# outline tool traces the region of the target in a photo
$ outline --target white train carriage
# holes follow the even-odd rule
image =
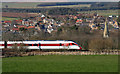
[[[22,42],[24,41],[8,41],[5,43],[5,47],[8,48],[12,48],[16,46],[19,48],[20,45],[25,43]]]
[[[3,44],[8,46],[5,47],[10,48],[11,48],[15,45],[13,44],[17,44],[18,48],[21,44],[24,44],[24,48],[25,47],[28,49],[69,49],[67,50],[71,49],[75,49],[79,50],[82,49],[82,48],[78,46],[78,44],[72,41],[62,41],[64,40],[60,41],[59,40],[51,41],[47,41],[44,40],[40,41],[7,41],[7,44]]]
[[[0,49],[3,49],[4,47],[4,41],[0,41]]]

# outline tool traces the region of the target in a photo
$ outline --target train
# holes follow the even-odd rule
[[[47,49],[49,50],[50,49],[54,50],[55,49],[60,49],[75,50],[82,50],[82,47],[77,44],[76,42],[67,40],[33,40],[29,41],[0,41],[0,49],[9,48],[11,48],[16,44],[18,48],[21,46],[22,43],[25,48],[26,46],[26,49],[33,49],[31,50],[36,49],[42,50]]]

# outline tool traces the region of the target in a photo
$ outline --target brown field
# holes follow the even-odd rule
[[[33,13],[35,14],[31,13],[33,14],[29,13],[18,13],[6,12],[2,12],[2,17],[9,17],[18,18],[22,17],[20,18],[25,18],[37,16],[39,14]]]

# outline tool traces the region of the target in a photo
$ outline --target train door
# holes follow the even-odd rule
[[[7,41],[5,41],[4,44],[4,48],[7,48]]]
[[[68,43],[68,48],[67,48],[69,51],[70,47],[70,43]]]
[[[38,47],[40,51],[41,49],[41,43],[38,43]]]
[[[59,48],[59,49],[63,49],[62,43],[60,43]]]

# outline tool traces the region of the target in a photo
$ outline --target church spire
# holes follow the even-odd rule
[[[105,24],[103,36],[104,38],[108,38],[109,37],[109,33],[108,28],[107,20],[106,18]]]

